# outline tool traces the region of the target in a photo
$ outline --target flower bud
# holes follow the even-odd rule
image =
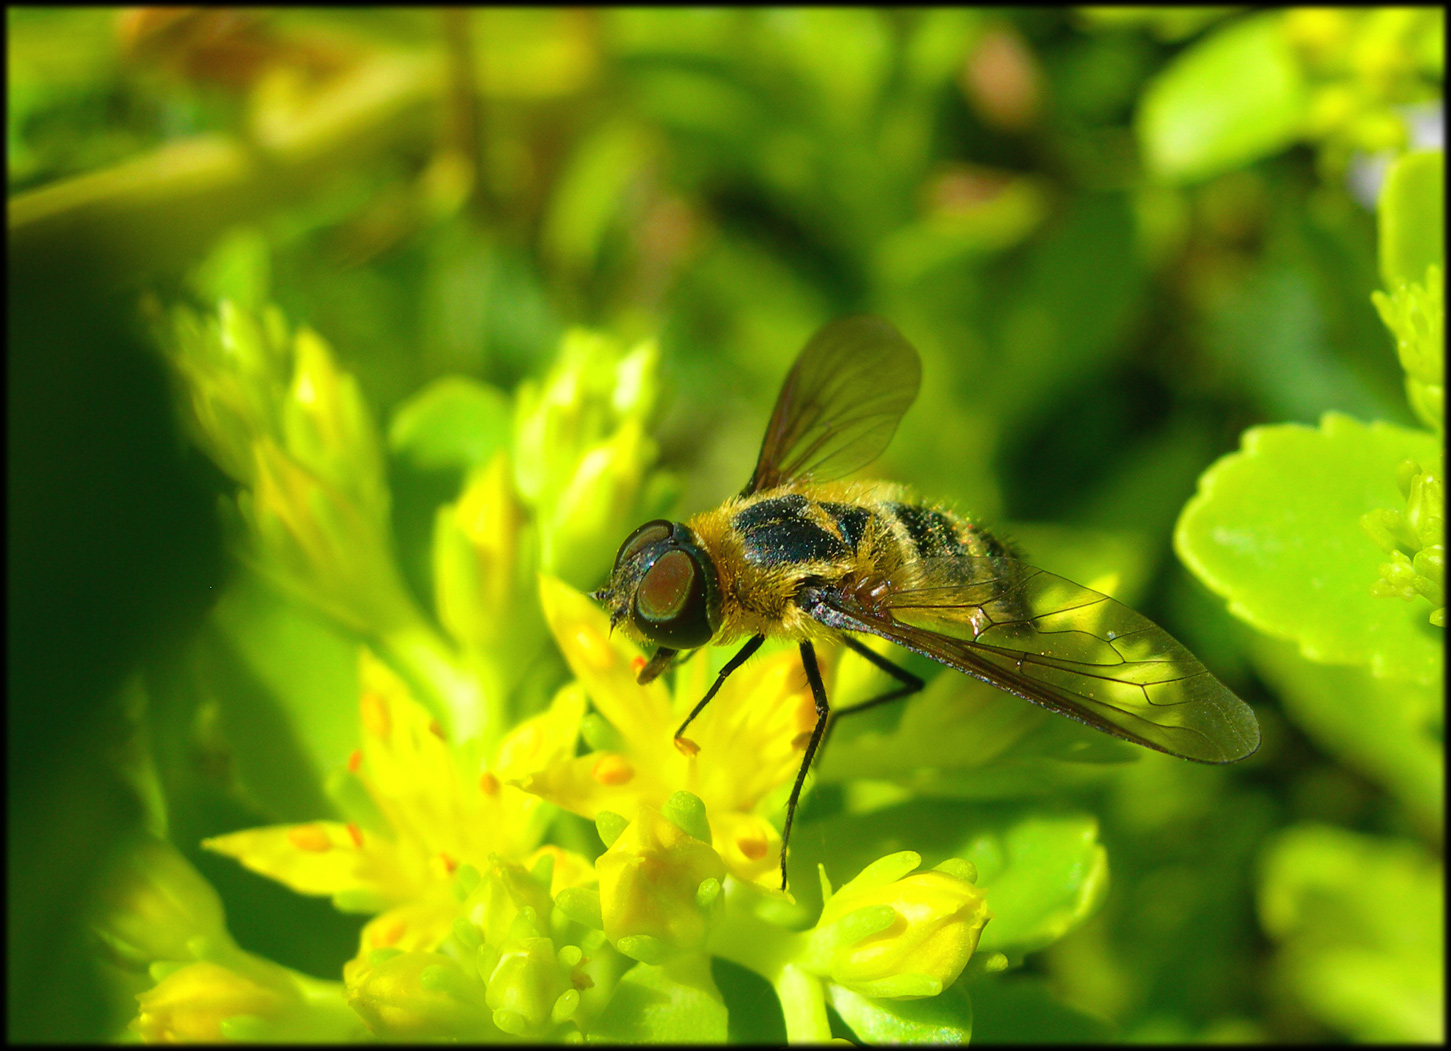
[[[513,490],[508,457],[502,450],[483,468],[472,472],[457,503],[440,508],[437,515],[433,549],[434,584],[440,620],[455,638],[468,645],[485,648],[496,644],[513,613],[517,589],[521,531],[525,515]]]
[[[920,862],[920,856],[909,851],[881,858],[829,898],[812,936],[812,970],[862,995],[904,999],[935,995],[956,980],[975,949],[983,926],[989,917],[982,892],[964,877],[969,872],[950,863],[936,870],[908,875]]]
[[[282,405],[283,434],[288,452],[306,467],[344,492],[366,517],[377,522],[387,519],[387,500],[378,435],[368,413],[355,377],[339,369],[327,344],[314,331],[304,328],[294,337],[294,367],[290,390]]]
[[[485,945],[496,951],[501,950],[510,939],[521,916],[533,916],[528,922],[532,934],[546,934],[552,903],[548,886],[535,879],[522,865],[494,855],[487,867],[481,872],[479,881],[463,903],[463,914],[479,931]]]
[[[493,1010],[494,1023],[503,1031],[517,1037],[543,1037],[553,1024],[552,1016],[557,1001],[571,987],[568,969],[557,960],[552,942],[546,937],[523,938],[505,949],[488,980],[486,1001]]]
[[[604,929],[608,939],[623,951],[622,938],[650,938],[633,944],[647,946],[652,955],[699,948],[705,937],[709,912],[698,899],[701,884],[708,879],[723,880],[726,866],[710,845],[687,834],[649,805],[642,806],[635,820],[616,838],[611,848],[596,861]]]
[[[124,962],[141,969],[157,961],[189,961],[195,958],[189,944],[200,938],[215,945],[231,946],[219,896],[182,855],[166,842],[149,838],[141,840],[118,861],[114,877],[103,882],[101,912],[94,929]]]
[[[456,1039],[461,1040],[497,1039],[482,983],[449,957],[431,952],[404,952],[378,962],[360,975],[357,982],[349,987],[348,1002],[375,1035],[404,1040]]]
[[[227,1036],[222,1023],[235,1017],[275,1022],[301,1007],[300,995],[285,980],[268,981],[256,975],[244,975],[217,963],[198,961],[187,965],[171,973],[150,990],[137,996],[141,1010],[131,1026],[146,1043],[218,1043]]]

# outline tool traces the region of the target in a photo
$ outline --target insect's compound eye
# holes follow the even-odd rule
[[[616,571],[646,547],[663,541],[670,537],[672,530],[671,522],[663,520],[654,520],[639,527],[628,536],[619,549],[614,567]]]
[[[712,570],[699,563],[706,555],[677,548],[666,552],[656,559],[640,581],[635,596],[635,621],[638,627],[655,642],[676,649],[692,649],[708,643],[713,634],[711,601],[714,579]]]

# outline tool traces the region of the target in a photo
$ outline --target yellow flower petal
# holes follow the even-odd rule
[[[732,810],[749,812],[764,795],[795,778],[803,756],[801,737],[812,730],[816,721],[815,708],[797,652],[787,651],[747,665],[736,671],[691,727],[690,738],[699,748],[691,788],[705,801],[711,813]]]
[[[643,759],[663,760],[672,752],[673,720],[666,688],[658,681],[641,687],[636,680],[636,662],[644,656],[621,632],[611,635],[608,617],[592,600],[555,578],[540,575],[540,594],[546,618],[565,658],[594,705],[630,745],[631,750]]]
[[[365,925],[361,933],[359,953],[344,965],[344,983],[353,987],[371,967],[370,955],[375,949],[388,948],[409,952],[434,950],[451,931],[454,919],[461,914],[461,906],[446,884],[440,884],[423,896],[383,912]]]
[[[377,834],[360,830],[357,826],[338,822],[315,822],[299,825],[272,826],[236,832],[202,841],[204,848],[236,858],[247,868],[278,881],[300,894],[331,895],[351,891],[366,891],[384,901],[403,901],[414,895],[426,879],[417,859]]]
[[[713,844],[730,873],[745,882],[751,882],[774,891],[780,890],[779,856],[781,847],[781,836],[766,818],[756,815],[725,811],[711,816]]]
[[[654,770],[639,767],[626,758],[614,753],[591,753],[553,766],[523,779],[518,785],[521,789],[572,812],[593,820],[603,810],[611,810],[632,821],[642,803],[661,804],[674,792]]]
[[[548,711],[524,721],[507,735],[500,744],[494,771],[504,781],[516,780],[550,765],[573,756],[580,722],[585,712],[586,702],[584,691],[578,684],[571,684],[557,692]]]

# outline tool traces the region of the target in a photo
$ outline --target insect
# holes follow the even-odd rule
[[[1126,606],[1100,593],[1026,564],[1014,548],[963,516],[910,498],[889,483],[834,481],[874,460],[885,449],[920,387],[918,353],[892,325],[878,318],[857,315],[828,323],[803,347],[778,396],[751,479],[736,497],[683,523],[656,519],[637,528],[621,545],[609,581],[593,596],[629,634],[658,647],[637,676],[642,685],[659,676],[682,651],[747,638],[676,732],[677,745],[693,755],[685,731],[731,675],[770,637],[796,640],[817,715],[788,801],[780,861],[784,890],[790,830],[806,774],[826,730],[830,711],[813,644],[834,638],[894,678],[898,686],[836,715],[861,711],[920,691],[923,680],[862,644],[854,635],[872,634],[1116,737],[1182,758],[1216,764],[1240,760],[1256,751],[1261,735],[1253,711],[1168,633]]]

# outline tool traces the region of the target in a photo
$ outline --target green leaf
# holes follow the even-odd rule
[[[305,820],[333,814],[334,809],[319,790],[325,774],[356,746],[359,732],[356,642],[341,635],[329,621],[282,597],[252,574],[241,575],[219,602],[214,612],[214,630],[203,637],[200,664],[206,695],[216,700],[220,726],[236,777],[247,798],[276,820]]]
[[[1376,678],[1363,668],[1326,665],[1305,660],[1291,644],[1260,638],[1252,648],[1257,669],[1275,689],[1287,713],[1318,745],[1389,789],[1408,808],[1425,830],[1439,829],[1444,821],[1444,750],[1440,740],[1442,684],[1418,685]]]
[[[1323,663],[1368,665],[1375,675],[1423,684],[1438,682],[1444,668],[1441,633],[1429,625],[1420,606],[1372,596],[1369,586],[1378,579],[1383,553],[1367,538],[1358,521],[1367,511],[1404,504],[1396,485],[1396,466],[1407,457],[1424,464],[1440,463],[1439,443],[1433,435],[1379,422],[1367,425],[1337,413],[1326,413],[1318,430],[1293,424],[1258,427],[1244,433],[1241,450],[1220,459],[1201,477],[1199,491],[1184,509],[1175,532],[1175,547],[1184,563],[1214,591],[1228,599],[1231,612],[1272,637],[1295,640],[1306,657]]]
[[[657,966],[641,963],[630,969],[621,979],[605,1010],[591,1027],[588,1035],[591,1042],[614,1043],[722,1043],[727,1038],[727,1014],[724,1002],[712,979],[707,957],[691,955]]]
[[[865,997],[832,983],[827,986],[831,1005],[858,1038],[868,1044],[920,1043],[942,1045],[968,1043],[972,1030],[972,1002],[959,983],[937,996],[912,1000],[890,1000]]]
[[[1106,852],[1098,840],[1098,819],[1086,814],[1054,814],[1029,812],[1001,825],[978,830],[958,856],[976,865],[992,918],[983,930],[978,952],[1000,951],[1012,956],[1028,953],[1052,944],[1094,912],[1107,888],[1108,864]]]
[[[407,457],[417,466],[424,469],[468,468],[485,465],[497,450],[506,444],[513,424],[513,410],[509,399],[497,389],[463,376],[445,376],[428,385],[405,401],[396,411],[389,429],[389,445],[392,450]]]
[[[1409,284],[1425,281],[1427,267],[1433,264],[1444,268],[1444,151],[1438,150],[1412,153],[1399,159],[1388,171],[1378,204],[1380,270],[1385,289],[1393,291],[1402,282]]]
[[[1299,136],[1306,107],[1306,91],[1301,68],[1282,31],[1283,14],[1269,11],[1232,23],[1186,49],[1149,85],[1137,114],[1136,130],[1148,169],[1161,180],[1177,183],[1197,181],[1244,166],[1287,147]]]
[[[1444,1038],[1444,867],[1417,843],[1359,835],[1329,826],[1301,825],[1285,831],[1266,853],[1259,899],[1263,927],[1282,946],[1275,965],[1312,1014],[1353,1040],[1372,1042],[1441,1042]]]
[[[979,1043],[989,1045],[1011,1043],[1047,1045],[1088,1043],[1103,1044],[1113,1039],[1114,1034],[1106,1023],[1067,1006],[1055,999],[1042,979],[1018,975],[996,975],[969,985],[974,1005],[975,1034]]]

